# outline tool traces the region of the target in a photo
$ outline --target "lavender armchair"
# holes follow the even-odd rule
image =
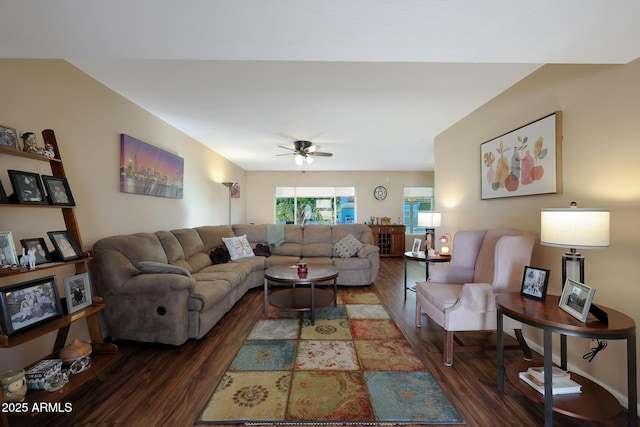
[[[495,294],[520,291],[524,267],[530,263],[535,238],[533,234],[513,229],[494,229],[492,230],[460,231],[454,235],[452,260],[449,265],[430,266],[429,281],[417,283],[416,290],[416,326],[421,327],[422,312],[445,329],[444,362],[447,366],[453,365],[453,352],[480,350],[482,347],[470,347],[454,346],[454,333],[458,331],[487,330],[495,330],[497,319],[495,303]],[[504,318],[504,329],[513,328],[527,360],[531,360],[531,353],[521,332],[521,324],[510,318]]]

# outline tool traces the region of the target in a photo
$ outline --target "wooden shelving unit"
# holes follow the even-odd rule
[[[57,331],[56,339],[51,354],[43,359],[57,358],[59,351],[66,345],[70,324],[84,319],[87,323],[90,337],[92,343],[91,368],[79,374],[71,376],[67,385],[56,392],[49,392],[42,390],[29,390],[26,397],[26,402],[58,402],[87,382],[99,376],[103,376],[106,370],[119,356],[117,348],[114,344],[104,343],[99,318],[99,313],[105,306],[101,298],[94,296],[92,305],[77,312],[54,319],[39,326],[10,337],[0,334],[0,348],[9,348],[21,345],[50,333]],[[42,132],[45,143],[51,144],[55,152],[55,158],[48,158],[43,156],[5,147],[0,147],[0,154],[12,155],[39,161],[49,162],[53,176],[66,178],[56,138],[53,130],[48,129]],[[62,213],[66,227],[81,248],[82,242],[74,208],[48,205],[0,204],[0,208],[49,208],[58,209]],[[42,272],[44,277],[46,270],[73,265],[77,275],[88,271],[89,254],[85,253],[83,257],[75,260],[63,262],[54,262],[37,266],[35,273]],[[0,277],[14,276],[34,272],[34,270],[5,268],[0,270]],[[5,413],[0,418],[0,425],[7,427],[8,423]],[[0,393],[0,405],[3,397]]]
[[[369,225],[373,234],[373,245],[380,247],[380,257],[402,257],[405,251],[405,225],[395,225]]]

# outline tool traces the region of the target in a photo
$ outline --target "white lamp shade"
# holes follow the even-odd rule
[[[435,212],[418,212],[418,226],[430,228],[441,227],[441,213]]]
[[[556,209],[541,209],[541,244],[548,246],[589,249],[596,249],[608,247],[609,243],[610,214],[609,210],[603,209],[575,208],[560,208]]]

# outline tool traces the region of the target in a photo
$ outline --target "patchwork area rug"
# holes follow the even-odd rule
[[[311,325],[306,312],[304,317],[295,312],[271,310],[268,317],[257,322],[221,380],[197,422],[215,424],[335,425],[342,424],[464,424],[461,416],[417,356],[402,333],[373,293],[339,296],[339,305],[326,307],[316,310],[315,326]]]

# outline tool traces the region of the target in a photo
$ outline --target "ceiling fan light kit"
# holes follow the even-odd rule
[[[291,151],[291,153],[283,154],[279,154],[278,156],[286,155],[290,154],[294,155],[294,160],[296,164],[300,166],[305,163],[310,164],[314,161],[313,156],[330,157],[334,154],[330,153],[317,151],[319,147],[313,144],[309,141],[303,140],[295,140],[293,149],[285,146],[278,146],[281,148]]]

